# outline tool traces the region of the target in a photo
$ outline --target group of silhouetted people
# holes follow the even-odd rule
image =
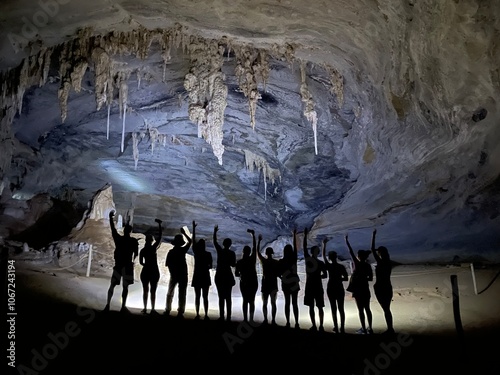
[[[346,290],[351,293],[357,306],[361,327],[356,333],[373,334],[372,322],[370,282],[374,280],[372,266],[367,260],[372,253],[376,261],[374,290],[376,298],[382,308],[387,327],[386,333],[394,333],[391,305],[393,294],[391,279],[392,264],[387,248],[375,246],[376,229],[372,233],[371,250],[360,250],[355,254],[346,235],[345,242],[353,263],[353,269],[350,278],[344,265],[338,262],[336,251],[326,252],[327,238],[322,241],[322,252],[317,244],[308,248],[309,228],[304,228],[303,249],[306,277],[304,287],[303,304],[308,307],[312,330],[324,331],[325,292],[322,281],[326,278],[326,295],[330,305],[335,333],[345,333],[345,314],[344,303]],[[259,286],[257,270],[257,258],[262,266],[261,288],[263,323],[276,325],[277,303],[279,283],[284,297],[284,313],[287,327],[291,326],[292,313],[295,328],[299,328],[299,302],[300,280],[297,269],[298,256],[297,229],[293,229],[293,242],[285,245],[281,259],[275,259],[273,247],[268,247],[261,253],[262,234],[256,238],[254,229],[247,229],[253,244],[244,246],[241,259],[237,260],[235,251],[231,249],[232,243],[231,238],[226,238],[219,245],[218,234],[219,228],[215,224],[213,232],[213,242],[217,257],[214,281],[218,296],[219,321],[231,321],[232,309],[232,293],[238,276],[242,303],[243,320],[247,322],[254,322],[255,310],[255,301]],[[147,313],[148,296],[151,304],[151,314],[156,314],[156,292],[160,277],[157,256],[157,251],[162,241],[162,220],[156,219],[159,230],[157,238],[150,234],[146,234],[144,247],[139,251],[139,241],[131,236],[132,226],[128,223],[124,226],[123,235],[119,235],[115,226],[113,209],[108,216],[115,246],[114,257],[115,262],[104,310],[108,312],[114,289],[121,282],[123,287],[121,312],[129,312],[126,306],[129,286],[134,283],[134,262],[137,256],[142,267],[140,278],[143,288],[143,314]],[[170,315],[175,290],[178,294],[177,317],[182,318],[185,312],[188,280],[187,252],[191,247],[194,255],[194,264],[191,283],[195,293],[195,319],[201,319],[200,310],[203,304],[204,319],[208,320],[209,301],[208,296],[212,283],[210,271],[213,267],[212,255],[206,248],[206,240],[196,238],[197,223],[193,220],[191,237],[182,227],[172,241],[172,248],[168,251],[165,262],[170,275],[166,296],[165,315]],[[344,282],[349,284],[344,289]]]

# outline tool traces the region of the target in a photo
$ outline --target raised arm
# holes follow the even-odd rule
[[[256,252],[257,252],[256,248],[256,244],[255,231],[252,229],[247,229],[247,232],[251,234],[252,238],[252,251],[250,256],[252,259],[256,259]]]
[[[309,257],[309,254],[307,246],[307,241],[308,231],[309,233],[307,226],[304,230],[303,247],[304,257]]]
[[[327,257],[326,250],[326,245],[328,241],[328,238],[325,237],[323,240],[322,255],[325,263],[331,263]]]
[[[115,210],[111,210],[109,213],[109,222],[111,229],[113,239],[117,240],[116,239],[120,236],[119,235],[116,229],[114,221]]]
[[[187,244],[182,247],[182,250],[185,252],[187,252],[191,246],[192,242],[193,242],[192,239],[187,233],[184,228],[185,227],[181,227],[180,230],[181,233],[183,234],[187,241]]]
[[[157,238],[154,244],[153,243],[153,247],[156,251],[158,249],[161,243],[162,239],[162,220],[161,220],[157,218],[156,220],[155,218],[155,222],[159,224],[158,225],[159,233]]]
[[[193,220],[193,248],[194,250],[194,245],[196,245],[196,221]]]
[[[371,247],[371,251],[376,261],[379,262],[380,260],[380,258],[376,250],[375,243],[376,234],[377,230],[375,229],[374,228],[372,234]]]
[[[352,248],[348,239],[348,234],[346,234],[345,237],[345,242],[348,248],[351,258],[356,265],[358,261],[358,260]]]
[[[217,239],[218,225],[216,225],[214,226],[213,239],[213,243],[215,248],[217,252],[219,252],[223,249],[222,248],[218,242]]]

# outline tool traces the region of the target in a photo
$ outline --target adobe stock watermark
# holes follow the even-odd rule
[[[410,334],[402,332],[396,335],[390,342],[380,342],[380,352],[372,359],[365,358],[363,375],[380,375],[391,366],[391,364],[399,358],[403,352],[404,349],[412,345],[414,341]],[[446,311],[446,301],[442,300],[431,300],[429,304],[425,307],[421,307],[418,311],[418,314],[429,321],[435,319],[444,315]],[[444,290],[452,292],[452,289],[447,281],[443,280]],[[423,333],[428,326],[426,324],[418,328],[417,333]],[[467,289],[466,285],[463,289]]]
[[[31,17],[21,16],[21,27],[20,34],[11,32],[10,31],[7,36],[16,54],[29,44],[30,40],[35,39],[41,29],[47,26],[52,18],[53,18],[60,12],[60,6],[68,4],[71,0],[38,0],[38,9],[33,13]]]
[[[89,308],[78,306],[76,310],[79,319],[68,321],[59,332],[48,332],[45,343],[42,347],[30,349],[32,355],[30,363],[21,363],[17,364],[16,369],[20,375],[37,375],[42,371],[46,369],[50,362],[57,358],[62,351],[67,348],[71,341],[81,333],[84,326],[91,323],[96,318],[96,312]]]

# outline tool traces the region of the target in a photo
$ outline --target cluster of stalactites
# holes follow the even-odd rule
[[[190,68],[189,73],[185,75],[184,86],[188,94],[189,105],[188,112],[190,120],[198,125],[198,137],[203,138],[212,148],[214,154],[217,158],[220,165],[222,165],[222,156],[224,152],[223,139],[223,133],[224,115],[227,104],[227,97],[228,91],[222,71],[223,59],[225,47],[214,40],[208,41],[192,36],[188,48],[188,52],[190,60]]]
[[[0,72],[0,91],[1,100],[0,117],[0,186],[2,191],[5,184],[3,180],[6,173],[9,169],[14,149],[14,145],[11,125],[16,115],[22,112],[23,97],[26,89],[34,85],[43,86],[47,81],[50,64],[53,49],[43,47],[37,53],[25,58],[21,64],[16,68],[5,72]]]
[[[49,48],[42,47],[37,54],[24,59],[20,66],[5,73],[0,73],[2,108],[0,143],[2,154],[0,172],[4,172],[9,166],[13,147],[8,147],[10,126],[16,114],[21,113],[23,96],[26,89],[34,85],[42,86],[47,82],[51,61],[58,61],[58,68],[60,84],[58,94],[62,123],[66,121],[68,114],[67,100],[72,89],[77,92],[81,90],[83,77],[88,69],[93,70],[95,82],[95,98],[97,111],[107,106],[107,136],[109,140],[109,119],[111,106],[117,95],[123,124],[121,149],[124,149],[125,120],[127,111],[128,79],[131,73],[125,66],[112,60],[114,55],[133,55],[141,59],[146,59],[152,43],[156,42],[160,45],[164,68],[169,61],[172,47],[180,48],[190,57],[191,68],[185,79],[185,87],[189,95],[189,118],[198,125],[198,135],[206,140],[212,147],[213,152],[221,165],[224,148],[222,144],[224,116],[228,91],[222,69],[225,48],[231,48],[230,41],[224,37],[219,41],[209,40],[191,35],[183,26],[177,25],[169,30],[139,28],[132,31],[114,31],[104,35],[95,35],[90,28],[81,29],[74,38],[57,47]],[[251,125],[255,129],[255,116],[257,101],[261,98],[258,88],[258,83],[262,83],[264,91],[269,77],[270,68],[267,59],[271,55],[293,62],[294,48],[290,45],[273,45],[270,50],[260,50],[249,46],[235,47],[237,59],[236,73],[241,89],[249,101]],[[136,149],[134,157],[139,156]]]
[[[261,96],[258,89],[258,80],[259,77],[263,85],[263,89],[265,90],[269,75],[270,68],[268,62],[268,53],[264,50],[258,50],[252,47],[244,46],[235,49],[237,64],[235,69],[235,73],[238,79],[239,86],[246,98],[248,98],[249,105],[250,123],[253,129],[255,129],[255,120],[257,103]]]
[[[171,29],[165,30],[159,29],[149,30],[142,27],[129,32],[111,32],[105,35],[93,35],[91,28],[85,28],[78,31],[76,37],[56,47],[49,48],[42,46],[37,53],[25,58],[19,66],[4,72],[0,72],[0,94],[2,99],[0,113],[0,181],[10,166],[14,146],[12,141],[11,130],[11,125],[15,115],[21,113],[23,97],[26,90],[34,85],[43,86],[47,81],[52,59],[60,64],[56,68],[59,72],[60,86],[58,92],[58,96],[61,112],[61,119],[64,124],[68,114],[67,101],[72,88],[78,93],[81,89],[81,83],[84,75],[89,68],[95,71],[95,94],[96,106],[99,111],[106,104],[108,108],[108,130],[107,134],[109,139],[109,119],[110,107],[115,95],[115,90],[119,91],[121,109],[120,114],[123,119],[126,112],[126,80],[122,80],[123,74],[130,75],[131,72],[124,71],[122,67],[114,63],[111,57],[118,54],[134,55],[139,58],[146,59],[151,45],[156,40],[161,47],[164,63],[167,64],[170,58],[170,49],[174,45],[178,48],[182,46],[186,51],[189,40],[189,35],[181,25],[177,25]]]
[[[140,154],[139,151],[139,143],[148,135],[150,142],[151,152],[153,155],[155,148],[156,144],[160,144],[166,147],[167,138],[168,136],[159,132],[158,128],[154,127],[149,127],[148,125],[146,131],[132,132],[133,151],[134,165],[135,169],[137,169]]]
[[[307,120],[311,123],[314,135],[315,154],[318,155],[317,142],[317,113],[315,110],[315,104],[307,84],[306,79],[305,64],[302,62],[300,67],[301,71],[301,84],[300,89],[301,99],[304,104],[304,108],[303,113]]]
[[[170,51],[172,44],[186,48],[188,39],[182,27],[178,25],[170,30],[163,30],[157,29],[151,30],[141,27],[135,30],[127,32],[114,31],[104,35],[93,35],[90,28],[81,29],[75,38],[65,43],[58,49],[45,49],[47,55],[43,59],[43,69],[44,74],[41,82],[45,83],[50,65],[50,60],[54,52],[58,52],[60,86],[58,94],[61,111],[61,119],[64,124],[67,117],[67,101],[72,88],[75,92],[81,91],[81,82],[89,66],[93,67],[95,74],[95,96],[97,111],[105,105],[111,105],[114,95],[114,89],[123,92],[121,85],[120,75],[124,75],[123,68],[116,66],[111,57],[115,55],[134,55],[140,59],[147,59],[151,44],[155,41],[159,43],[162,49],[162,56],[166,65],[170,58]],[[22,87],[18,92],[23,94],[26,87]],[[123,108],[124,103],[119,103]],[[129,76],[131,72],[126,72]]]
[[[272,184],[275,184],[277,178],[281,181],[281,175],[279,170],[274,168],[270,167],[269,163],[262,157],[253,153],[248,150],[244,150],[245,156],[245,163],[248,170],[253,171],[257,168],[258,172],[262,171],[264,183],[265,201],[267,197],[267,181],[270,180]]]

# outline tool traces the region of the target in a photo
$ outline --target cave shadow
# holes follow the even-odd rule
[[[52,198],[51,199],[53,206],[46,212],[31,226],[19,233],[12,235],[7,239],[27,243],[31,248],[39,250],[47,246],[51,243],[60,239],[68,235],[81,219],[84,212],[83,208],[76,207],[73,203]]]

